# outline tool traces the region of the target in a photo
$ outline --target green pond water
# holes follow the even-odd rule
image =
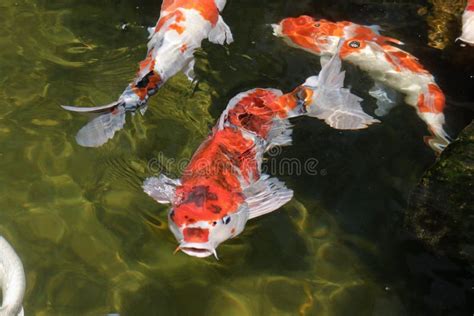
[[[142,0],[0,0],[0,233],[12,243],[23,261],[27,275],[27,289],[24,305],[27,315],[237,315],[472,315],[474,270],[469,265],[433,255],[403,227],[408,196],[425,170],[436,158],[422,140],[428,131],[413,109],[401,103],[380,124],[359,132],[338,132],[311,118],[294,119],[294,144],[267,158],[267,167],[287,158],[300,160],[317,159],[317,175],[291,173],[267,168],[296,192],[293,200],[276,212],[249,222],[243,234],[217,248],[221,260],[192,258],[181,253],[172,255],[177,244],[167,226],[166,207],[157,204],[140,190],[142,181],[160,166],[169,175],[179,177],[181,168],[179,161],[189,159],[234,94],[255,87],[273,87],[288,91],[320,70],[318,58],[289,47],[271,34],[270,24],[290,15],[309,14],[315,17],[382,25],[386,34],[404,40],[407,50],[417,55],[434,75],[448,97],[448,131],[455,136],[472,118],[474,71],[473,50],[453,44],[441,51],[428,47],[426,16],[419,14],[422,8],[431,9],[426,1],[349,1],[229,0],[222,16],[234,32],[235,43],[227,47],[205,43],[197,55],[197,85],[193,85],[181,74],[171,80],[152,98],[147,115],[128,117],[126,127],[111,141],[99,149],[82,148],[75,143],[74,134],[88,119],[60,110],[59,104],[98,105],[114,101],[133,77],[139,60],[146,54],[147,26],[153,25],[159,15],[160,1]],[[376,103],[366,94],[371,85],[370,77],[349,66],[347,82],[357,94],[365,98],[364,108],[372,114]],[[455,40],[460,25],[453,22],[449,31]]]

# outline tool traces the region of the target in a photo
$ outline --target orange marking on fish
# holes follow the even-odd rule
[[[262,89],[256,89],[256,90],[242,98],[228,113],[228,120],[234,125],[255,133],[264,139],[272,127],[272,123],[271,119],[274,115],[275,111],[271,106],[276,99],[276,95],[270,91]]]
[[[170,12],[181,9],[194,9],[199,12],[202,17],[209,22],[214,26],[216,25],[219,16],[219,12],[214,0],[165,0],[162,5],[162,11],[168,11]]]
[[[469,0],[466,8],[466,11],[474,11],[474,0]]]
[[[390,58],[387,58],[388,61],[397,66],[397,68],[401,67],[402,68],[410,71],[416,73],[428,73],[426,69],[419,63],[417,58],[410,54],[406,52],[388,45],[384,45],[383,47],[387,52],[386,54],[390,56]]]
[[[180,48],[181,53],[184,53],[188,48],[186,44],[184,43]]]
[[[419,96],[418,106],[418,110],[423,113],[442,113],[445,105],[445,96],[441,89],[436,84],[432,83],[428,85],[428,92]]]
[[[185,28],[175,23],[169,26],[169,29],[175,30],[178,34],[182,34],[184,32]]]
[[[183,237],[185,242],[190,243],[204,243],[208,241],[209,235],[209,231],[208,229],[198,228],[194,228],[188,227],[183,230]]]
[[[174,18],[175,18],[175,24],[185,21],[185,17],[182,11],[177,10],[159,19],[159,20],[155,28],[155,33],[160,31],[163,26],[169,21]]]
[[[394,70],[398,72],[402,72],[400,71],[402,70],[400,66],[399,59],[394,59],[391,54],[384,52],[384,56],[387,61],[395,68]]]
[[[328,22],[324,20],[316,21],[312,18],[308,16],[301,16],[297,18],[290,18],[284,19],[281,23],[281,27],[282,33],[288,37],[296,44],[306,49],[319,53],[321,52],[319,45],[314,41],[323,35],[327,36],[334,34],[340,34],[342,37],[343,30],[338,27],[337,24]]]
[[[143,87],[138,87],[135,83],[132,88],[135,94],[139,96],[141,100],[144,100],[147,96],[149,91],[155,89],[157,89],[159,85],[162,81],[160,76],[156,73],[154,71],[152,75],[148,75],[148,83],[147,85]]]
[[[155,62],[155,61],[152,55],[153,50],[151,50],[145,59],[139,63],[139,73],[147,73],[153,70]]]

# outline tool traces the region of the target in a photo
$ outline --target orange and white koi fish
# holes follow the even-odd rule
[[[78,132],[76,139],[80,145],[88,147],[96,147],[100,146],[112,138],[116,131],[122,129],[125,123],[126,112],[145,111],[148,98],[157,92],[161,85],[182,70],[191,80],[193,76],[194,54],[195,50],[201,46],[201,42],[205,39],[217,44],[231,43],[233,40],[231,32],[219,13],[225,6],[225,0],[163,0],[160,17],[155,27],[149,29],[150,33],[147,56],[141,63],[136,77],[133,81],[125,90],[116,102],[101,107],[80,107],[62,106],[68,111],[99,114]]]
[[[261,167],[264,153],[271,147],[289,145],[291,141],[291,126],[288,118],[304,115],[320,118],[335,129],[362,129],[378,121],[362,111],[359,98],[343,87],[344,73],[340,71],[341,63],[339,57],[335,56],[322,69],[319,76],[310,77],[306,82],[291,93],[285,94],[278,90],[270,89],[254,89],[237,95],[229,103],[209,137],[197,150],[180,180],[171,179],[163,175],[146,179],[143,187],[145,192],[160,203],[172,203],[168,216],[170,228],[179,243],[178,249],[189,255],[197,257],[217,256],[216,251],[217,246],[226,240],[234,237],[242,232],[248,220],[271,212],[279,208],[292,198],[293,192],[277,179],[262,173]]]
[[[283,38],[291,45],[320,56],[322,64],[329,57],[336,53],[339,41],[344,41],[339,52],[341,59],[357,66],[368,73],[375,80],[375,85],[369,92],[377,101],[378,108],[375,112],[379,117],[388,113],[396,104],[396,91],[404,94],[406,103],[416,108],[417,114],[427,125],[433,136],[424,138],[432,149],[438,152],[442,151],[451,140],[444,130],[445,117],[443,112],[445,105],[445,98],[444,94],[436,83],[434,77],[421,65],[416,57],[392,45],[393,44],[404,44],[396,39],[380,35],[378,26],[364,26],[345,21],[341,22],[332,22],[325,20],[316,20],[308,16],[302,16],[295,18],[287,18],[281,21],[278,25],[274,25],[274,34]]]
[[[0,287],[3,300],[0,300],[0,316],[23,316],[24,312],[22,307],[22,303],[25,291],[25,274],[21,260],[8,242],[0,235]]]
[[[472,46],[474,46],[474,0],[468,0],[468,2],[462,17],[462,34],[458,39]]]

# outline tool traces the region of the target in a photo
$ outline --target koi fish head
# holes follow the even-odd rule
[[[340,23],[336,23],[325,20],[316,20],[309,16],[303,16],[293,18],[285,18],[278,24],[273,24],[274,35],[284,38],[291,46],[302,48],[318,55],[326,54],[334,52],[337,48],[337,44],[339,40],[344,34],[344,26]]]
[[[289,45],[304,49],[318,55],[333,54],[337,51],[339,41],[351,38],[358,38],[362,40],[372,41],[380,44],[387,43],[404,44],[401,42],[392,38],[380,35],[378,26],[366,26],[353,23],[348,21],[332,22],[325,20],[316,20],[308,16],[302,16],[295,18],[288,18],[284,19],[278,24],[273,26],[275,35],[281,37],[285,38]]]
[[[195,186],[189,191],[184,193],[180,202],[176,203],[170,211],[168,215],[170,229],[179,243],[178,249],[189,255],[202,258],[213,255],[217,258],[216,248],[223,242],[240,234],[243,230],[248,219],[248,210],[244,203],[235,204],[232,198],[232,193],[226,192],[222,192],[217,188],[202,185]]]

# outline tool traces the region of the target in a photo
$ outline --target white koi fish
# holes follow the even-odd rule
[[[396,39],[380,35],[377,26],[365,26],[346,21],[340,22],[332,22],[325,20],[316,20],[308,16],[302,16],[295,18],[286,18],[273,27],[276,36],[282,37],[292,46],[300,48],[322,57],[322,64],[329,57],[336,53],[339,41],[344,41],[339,53],[341,59],[357,66],[371,76],[375,82],[374,87],[369,91],[370,95],[376,98],[378,107],[375,113],[380,116],[387,114],[396,104],[396,91],[405,94],[405,102],[415,108],[419,117],[426,123],[433,137],[425,137],[426,142],[436,153],[441,151],[450,143],[450,138],[443,128],[445,117],[443,112],[445,105],[445,98],[444,94],[436,83],[434,77],[421,65],[416,57],[392,45],[393,44],[404,44]]]
[[[160,17],[155,27],[149,29],[150,33],[147,56],[141,63],[136,77],[125,90],[116,102],[104,106],[94,107],[81,107],[63,106],[64,109],[76,112],[97,114],[93,119],[79,131],[76,137],[78,144],[88,147],[98,147],[108,141],[118,130],[122,129],[125,123],[126,112],[144,111],[149,97],[156,93],[159,88],[170,78],[182,70],[191,80],[193,76],[194,58],[194,51],[201,46],[201,42],[205,39],[217,44],[231,43],[233,39],[230,29],[224,22],[219,12],[224,8],[226,0],[163,0]]]
[[[0,236],[0,284],[3,300],[0,305],[0,316],[22,316],[24,312],[22,307],[22,303],[25,291],[25,275],[22,263],[20,259],[11,246],[4,238]]]

